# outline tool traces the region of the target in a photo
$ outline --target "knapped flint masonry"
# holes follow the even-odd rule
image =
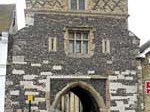
[[[139,39],[132,33],[128,29],[128,9],[127,0],[26,0],[27,9],[25,10],[26,14],[26,21],[27,27],[22,29],[12,36],[9,46],[9,51],[8,60],[9,64],[7,67],[6,91],[5,112],[28,112],[28,106],[27,95],[34,95],[34,100],[32,104],[31,110],[35,112],[49,112],[53,110],[56,110],[64,112],[134,112],[140,112],[140,106],[138,106],[138,87],[137,83],[138,79],[137,74],[136,62],[135,58],[139,50]]]

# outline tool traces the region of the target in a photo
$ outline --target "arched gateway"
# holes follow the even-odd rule
[[[60,110],[63,112],[105,112],[106,110],[105,104],[103,99],[99,93],[97,93],[97,92],[93,87],[86,83],[85,82],[79,81],[80,82],[76,82],[70,83],[59,92],[58,92],[52,105],[52,108]]]

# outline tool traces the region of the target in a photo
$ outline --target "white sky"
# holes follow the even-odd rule
[[[141,44],[145,43],[146,41],[150,40],[150,11],[149,13],[150,9],[150,0],[128,0],[129,4],[129,16],[130,14],[129,21],[129,30],[130,30],[138,36],[141,40]],[[17,8],[18,12],[17,17],[19,21],[18,22],[18,27],[19,29],[23,27],[24,25],[24,21],[25,21],[23,17],[23,12],[22,14],[23,9],[25,6],[25,1],[23,0],[0,0],[0,3],[17,3]]]

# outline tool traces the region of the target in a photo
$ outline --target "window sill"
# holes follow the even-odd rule
[[[89,58],[93,55],[87,54],[79,54],[81,53],[78,54],[68,53],[67,56],[75,58]]]

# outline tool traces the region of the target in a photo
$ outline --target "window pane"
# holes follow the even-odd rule
[[[105,53],[107,53],[107,41],[106,39],[104,45],[105,43]]]
[[[81,33],[77,33],[76,35],[76,39],[79,40],[81,39]]]
[[[77,10],[77,0],[71,0],[71,10]]]
[[[85,0],[79,0],[79,10],[85,10]]]
[[[74,42],[75,41],[71,40],[69,42],[69,53],[74,53]]]
[[[88,53],[88,41],[83,41],[83,53],[86,54]]]
[[[111,41],[107,40],[107,53],[110,53],[110,42]]]
[[[69,37],[71,40],[74,39],[74,34],[75,33],[71,32],[69,33]]]
[[[54,47],[54,39],[52,37],[51,42],[51,48],[53,51]]]
[[[88,39],[88,33],[83,33],[83,39]]]
[[[76,41],[76,53],[81,53],[81,41]]]

